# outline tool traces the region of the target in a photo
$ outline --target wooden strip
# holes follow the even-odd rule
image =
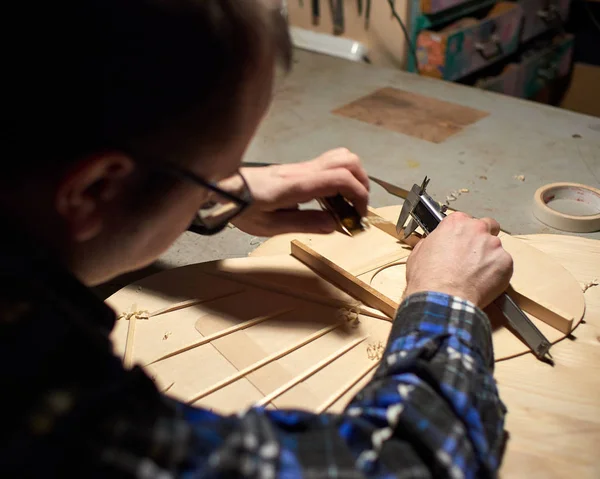
[[[269,394],[255,404],[256,407],[261,407],[269,403],[286,392],[293,387],[307,379],[325,367],[333,362],[347,352],[368,338],[368,336],[364,336],[349,343],[349,344],[338,350],[309,369],[300,375],[296,377]]]
[[[390,235],[411,248],[414,248],[423,237],[418,231],[413,232],[408,238],[404,238],[402,234],[397,233],[395,224],[378,215],[373,208],[369,207],[367,217],[371,225]],[[407,256],[411,253],[409,252]]]
[[[324,328],[312,334],[306,338],[285,349],[279,351],[247,367],[217,383],[195,395],[192,399],[188,400],[188,404],[191,404],[216,391],[240,379],[258,369],[289,354],[298,349],[323,336],[341,326],[341,322]]]
[[[401,236],[397,234],[396,229],[396,225],[393,223],[378,215],[372,207],[368,207],[367,219],[369,220],[369,224],[377,228],[395,238],[401,240]]]
[[[193,343],[175,351],[166,354],[150,362],[146,366],[150,365],[203,345],[225,336],[261,323],[265,321],[293,311],[293,309],[283,309],[271,314],[258,317],[238,324],[204,337]]]
[[[129,313],[128,326],[125,349],[123,360],[124,367],[127,369],[131,368],[133,364],[133,354],[134,338],[136,326],[137,318],[135,314],[134,314],[137,310],[137,304],[132,304]]]
[[[509,287],[508,293],[518,306],[524,311],[532,315],[565,334],[570,334],[573,328],[574,318],[566,313],[561,311],[554,307],[543,303],[538,299],[522,295]]]
[[[200,299],[196,299],[186,300],[166,307],[158,310],[154,312],[150,313],[149,317],[154,317],[159,315],[168,313],[194,306],[200,304],[217,300],[221,299],[238,294],[245,290],[238,290],[240,291],[235,291],[209,298]]]
[[[339,390],[333,394],[323,403],[316,409],[315,414],[321,414],[331,407],[335,403],[368,374],[379,365],[379,361],[372,364],[362,372],[356,377],[352,379],[347,383]]]
[[[323,277],[360,301],[368,305],[381,311],[391,319],[393,319],[398,308],[398,304],[334,263],[298,240],[291,241],[291,251],[292,255],[310,267]]]

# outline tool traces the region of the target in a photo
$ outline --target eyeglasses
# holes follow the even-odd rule
[[[232,219],[244,211],[253,201],[252,193],[244,177],[239,171],[218,185],[205,180],[193,173],[173,165],[169,165],[161,168],[167,173],[186,181],[210,190],[209,196],[201,206],[187,230],[203,235],[213,235],[223,230]]]

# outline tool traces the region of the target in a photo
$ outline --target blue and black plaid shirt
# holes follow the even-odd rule
[[[141,478],[202,477],[321,478],[388,477],[411,478],[446,477],[495,477],[503,454],[505,409],[493,379],[493,355],[490,324],[484,313],[466,301],[439,293],[422,293],[407,298],[400,307],[381,363],[373,379],[358,393],[342,414],[315,415],[300,411],[251,409],[237,416],[223,416],[182,404],[160,394],[150,379],[138,367],[127,372],[112,351],[109,335],[115,321],[114,313],[82,285],[43,256],[23,247],[23,253],[3,254],[0,276],[0,345],[3,415],[0,448],[0,477],[137,477]]]

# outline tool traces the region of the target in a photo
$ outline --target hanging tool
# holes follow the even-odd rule
[[[370,16],[371,6],[371,0],[367,0],[366,2],[365,19],[365,23],[364,27],[366,31],[367,30],[369,29]]]
[[[316,26],[319,25],[320,19],[320,0],[311,0],[312,10],[312,24]]]
[[[334,35],[341,35],[344,31],[344,17],[343,0],[329,0],[330,8],[334,29]]]
[[[363,11],[363,1],[361,0],[357,0],[357,5],[358,15],[361,16]]]
[[[426,188],[430,180],[426,177],[421,185],[414,184],[405,201],[396,226],[397,233],[406,238],[412,234],[420,226],[426,236],[430,234],[446,216],[446,206],[439,203],[426,193]],[[499,307],[506,318],[509,325],[515,332],[527,345],[538,359],[552,363],[552,357],[549,352],[551,344],[548,340],[530,320],[510,296],[505,293],[494,301],[495,305]],[[409,223],[405,226],[408,219]]]

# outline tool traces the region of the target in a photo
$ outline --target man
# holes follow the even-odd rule
[[[0,202],[3,223],[0,301],[2,404],[1,477],[267,477],[495,477],[502,456],[504,408],[495,388],[490,325],[482,309],[506,288],[512,272],[511,257],[501,248],[497,222],[453,214],[413,250],[407,266],[407,289],[381,363],[373,380],[354,398],[343,414],[317,416],[301,411],[250,410],[231,418],[180,404],[162,395],[139,367],[127,372],[113,353],[108,337],[116,317],[86,288],[154,261],[195,218],[201,232],[215,234],[230,221],[249,234],[268,235],[292,231],[331,232],[335,225],[323,211],[298,211],[297,205],[318,197],[342,193],[364,214],[368,200],[368,179],[356,156],[340,148],[309,162],[258,169],[239,169],[244,152],[269,104],[277,62],[289,69],[291,50],[285,23],[275,6],[250,0],[61,0],[54,2],[13,2],[3,17],[24,35],[36,35],[6,54],[5,115],[10,121],[11,158],[5,156]]]

